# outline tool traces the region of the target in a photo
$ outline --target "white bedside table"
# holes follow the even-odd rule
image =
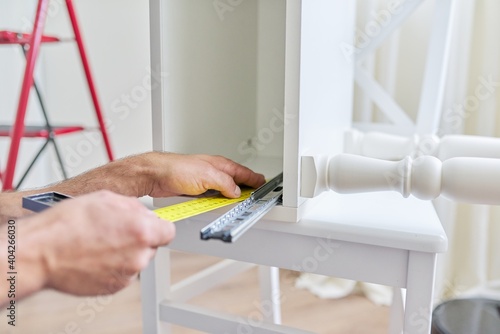
[[[447,250],[447,238],[431,203],[413,198],[404,199],[399,194],[386,192],[369,194],[341,195],[330,192],[324,194],[322,200],[297,223],[281,222],[262,219],[233,245],[214,240],[204,241],[199,239],[199,230],[224,210],[219,210],[176,223],[177,236],[170,249],[203,254],[262,265],[314,273],[386,285],[406,289],[404,319],[397,319],[399,312],[392,312],[391,331],[407,333],[430,333],[436,254]],[[170,299],[169,256],[164,248],[157,255],[155,259],[141,275],[144,333],[164,333],[169,329],[161,330],[165,322],[173,323],[212,333],[237,333],[241,323],[236,316],[219,314]],[[252,333],[301,333],[305,332],[271,324],[263,324],[252,328]]]

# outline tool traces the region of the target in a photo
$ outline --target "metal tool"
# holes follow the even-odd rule
[[[72,197],[56,192],[48,192],[44,193],[38,194],[22,197],[22,207],[35,212],[39,212],[44,210],[62,201]]]
[[[283,182],[283,173],[280,174],[253,192],[248,199],[239,204],[229,211],[215,220],[200,231],[200,236],[202,240],[215,239],[219,239],[225,242],[234,242],[241,236],[265,214],[273,207],[281,201],[283,190],[282,184]]]

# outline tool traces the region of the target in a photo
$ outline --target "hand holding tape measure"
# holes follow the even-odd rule
[[[198,198],[154,210],[154,211],[160,218],[174,222],[178,221],[217,209],[232,204],[242,202],[208,225],[200,231],[200,236],[202,240],[215,239],[219,239],[226,242],[234,242],[266,213],[273,207],[281,201],[283,175],[282,173],[277,176],[256,190],[246,189],[242,189],[241,196],[235,199],[223,197],[219,195]],[[24,197],[22,202],[23,208],[38,212],[50,207],[65,199],[72,198],[66,195],[55,192],[48,192]]]

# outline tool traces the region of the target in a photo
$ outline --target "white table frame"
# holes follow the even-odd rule
[[[203,241],[199,239],[199,230],[224,209],[177,223],[177,236],[170,249],[213,256],[242,262],[226,262],[209,269],[174,286],[170,286],[169,248],[161,248],[155,258],[141,276],[144,333],[169,333],[168,322],[210,333],[238,333],[243,325],[251,327],[253,333],[309,333],[272,323],[272,319],[252,326],[241,321],[241,316],[223,314],[186,304],[188,299],[216,285],[214,278],[223,281],[255,264],[381,284],[406,289],[406,299],[403,310],[396,308],[402,301],[395,298],[396,303],[391,311],[390,333],[418,334],[430,332],[436,256],[447,249],[447,239],[431,203],[412,198],[404,199],[397,194],[385,193],[340,196],[329,192],[311,215],[307,215],[300,223],[294,223],[262,220],[233,245],[217,241]],[[275,322],[279,322],[279,317],[271,315]],[[331,210],[330,217],[323,216]]]

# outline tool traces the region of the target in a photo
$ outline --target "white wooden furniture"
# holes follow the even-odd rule
[[[333,154],[342,152],[344,131],[351,127],[354,64],[346,57],[339,45],[343,43],[354,43],[355,3],[336,0],[306,1],[271,0],[212,2],[200,0],[151,0],[151,67],[165,74],[159,85],[152,91],[154,116],[153,131],[155,149],[188,153],[220,154],[249,165],[284,173],[284,206],[276,210],[280,219],[296,222],[309,204],[299,193],[301,154]]]
[[[429,333],[431,316],[436,253],[446,251],[447,239],[430,202],[421,201],[414,198],[404,199],[397,193],[388,193],[341,195],[331,192],[324,194],[321,202],[298,223],[281,222],[264,219],[233,244],[199,241],[199,231],[208,221],[217,217],[221,210],[177,223],[177,237],[169,247],[171,249],[210,255],[246,262],[382,284],[407,289],[404,313],[395,306],[391,318],[391,333],[400,333],[404,325],[404,333]],[[262,313],[261,322],[249,317],[224,314],[188,305],[189,298],[219,283],[214,281],[213,268],[199,276],[197,280],[191,278],[174,286],[169,285],[170,274],[168,249],[162,247],[148,268],[141,275],[144,333],[167,333],[168,322],[211,333],[306,333],[302,331],[276,325],[268,321],[263,321],[268,314]],[[280,303],[270,295],[262,301],[267,305]],[[219,272],[215,279],[231,277],[227,270]],[[233,268],[232,272],[239,272]]]
[[[155,259],[141,275],[144,333],[168,333],[168,323],[175,323],[211,333],[235,333],[251,331],[255,333],[303,333],[279,326],[279,305],[276,267],[379,283],[408,289],[404,310],[393,307],[390,333],[429,333],[436,252],[446,251],[447,240],[431,204],[390,193],[339,195],[329,192],[319,192],[309,199],[301,196],[301,167],[303,156],[335,155],[343,151],[344,132],[351,128],[352,86],[354,79],[354,64],[340,46],[353,46],[355,2],[340,0],[260,0],[250,1],[150,0],[152,68],[165,74],[159,86],[153,88],[154,132],[154,149],[191,153],[222,154],[264,173],[269,177],[284,171],[284,204],[276,208],[234,244],[199,240],[199,230],[219,214],[220,210],[177,223],[177,238],[169,247],[160,249]],[[186,303],[191,298],[252,265],[261,265],[263,303],[272,304],[272,310],[257,324],[242,321],[236,317],[196,308]],[[174,286],[169,285],[169,249],[213,255],[239,262],[226,260]],[[162,207],[168,201],[158,200],[155,204]]]

